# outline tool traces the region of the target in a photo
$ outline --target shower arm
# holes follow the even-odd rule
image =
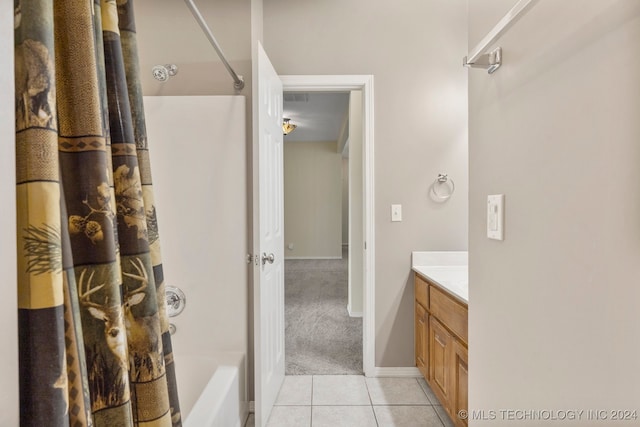
[[[243,77],[238,75],[233,69],[227,60],[222,50],[196,5],[194,4],[193,0],[184,0],[186,5],[190,10],[201,28],[217,53],[225,67],[232,77],[234,81],[234,88],[237,90],[241,90],[244,88],[245,84]]]

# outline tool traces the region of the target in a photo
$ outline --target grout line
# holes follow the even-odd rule
[[[377,427],[378,426],[379,427],[379,425],[376,414],[371,396],[371,394],[368,385],[367,379],[368,378],[364,377],[364,381],[367,392],[369,399],[370,403],[370,407],[374,416],[374,419]]]
[[[311,406],[318,407],[364,407],[383,406],[403,406],[401,405],[381,405],[361,404],[327,404],[323,405],[313,405]],[[413,406],[419,406],[417,405],[410,405]]]
[[[312,375],[311,378],[311,397],[309,411],[310,409],[310,426],[308,427],[313,427],[313,401],[314,387],[314,383],[315,375]]]
[[[372,400],[370,391],[368,386],[367,379],[368,378],[364,377],[364,381],[367,392],[369,399],[370,405],[373,406],[373,402]]]
[[[376,421],[376,426],[380,427],[378,422],[376,413],[374,408],[372,404],[371,408],[374,416],[375,423]]]
[[[299,407],[312,406],[311,404],[303,403],[305,404],[298,403],[295,403],[291,404],[284,404],[274,405],[274,407],[290,406],[291,407]],[[325,406],[323,405],[314,405],[317,406]]]
[[[429,394],[422,385],[420,381],[420,378],[415,378],[418,383],[418,385],[423,392],[426,396],[427,397],[427,401],[433,406],[441,406],[440,402],[434,403]],[[433,391],[431,389],[429,385],[425,379],[425,384],[428,389],[430,390],[432,395],[433,395]]]
[[[401,407],[405,406],[414,407],[431,407],[438,406],[440,405],[435,405],[428,403],[429,404],[411,403],[384,403],[380,404],[374,404],[371,406],[378,406],[397,407],[395,406]]]
[[[376,413],[373,407],[372,406],[372,410],[374,417],[374,419],[376,423],[376,426],[379,427],[379,423],[378,422]]]
[[[429,395],[423,387],[419,379],[420,378],[415,378],[415,380],[420,390],[422,391],[426,398],[427,402],[429,402],[429,405],[433,406],[434,405],[429,396]],[[429,387],[428,383],[427,382],[427,387]]]
[[[436,413],[436,414],[442,425],[442,427],[445,427],[446,425],[445,420],[443,420],[439,412],[434,407],[433,409]]]

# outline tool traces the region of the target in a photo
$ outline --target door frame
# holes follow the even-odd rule
[[[363,154],[364,158],[363,173],[364,219],[364,239],[363,258],[364,264],[363,287],[363,369],[365,376],[375,376],[375,252],[374,155],[374,88],[373,75],[279,75],[283,85],[283,91],[292,92],[320,92],[361,90],[362,94],[363,122]]]

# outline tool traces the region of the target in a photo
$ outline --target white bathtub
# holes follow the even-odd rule
[[[176,354],[174,349],[179,398],[184,427],[242,427],[247,415],[247,406],[244,389],[245,379],[245,361],[244,354],[235,352],[222,352],[209,356],[200,356]]]

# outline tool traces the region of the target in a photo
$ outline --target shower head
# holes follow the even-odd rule
[[[159,81],[164,82],[168,80],[170,76],[171,77],[176,75],[178,71],[178,67],[173,64],[167,64],[163,65],[155,65],[152,69],[152,73],[154,78]]]

